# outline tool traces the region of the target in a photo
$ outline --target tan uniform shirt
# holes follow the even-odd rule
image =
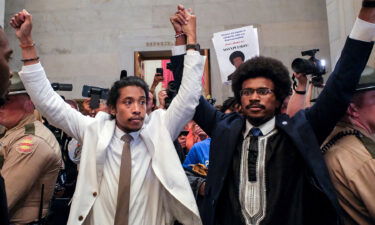
[[[0,173],[4,177],[11,223],[14,224],[25,224],[37,220],[40,204],[42,185],[44,183],[43,210],[43,217],[46,215],[55,185],[58,173],[62,165],[62,159],[59,145],[53,134],[40,122],[35,119],[34,115],[30,115],[19,123],[17,126],[7,131],[4,137],[0,139],[0,151],[4,158],[4,163]]]
[[[364,225],[371,224],[375,224],[375,161],[374,157],[357,137],[353,135],[348,135],[338,140],[328,151],[325,155],[325,159],[330,173],[331,179],[335,187],[338,196],[339,202],[345,212],[344,220],[345,224],[359,224]],[[341,122],[336,127],[328,139],[329,140],[340,131],[349,130],[353,130],[353,125]],[[367,137],[375,141],[370,135],[366,134],[366,132],[356,127],[354,128]]]

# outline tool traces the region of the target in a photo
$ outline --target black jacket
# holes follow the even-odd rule
[[[8,225],[9,224],[8,215],[8,211],[6,195],[4,181],[1,175],[0,177],[0,224]]]
[[[286,115],[276,115],[276,127],[286,133],[300,154],[309,170],[309,175],[311,194],[306,204],[306,220],[310,224],[339,224],[341,210],[322,155],[320,151],[320,145],[329,134],[337,122],[345,113],[361,74],[367,62],[372,49],[373,43],[359,41],[348,38],[339,60],[324,89],[314,105],[309,109],[301,111],[291,118]],[[236,113],[224,114],[218,111],[208,103],[202,96],[194,117],[197,124],[211,137],[210,166],[206,186],[206,194],[203,206],[202,220],[205,225],[221,224],[215,220],[219,205],[218,200],[222,197],[222,192],[233,158],[233,154],[241,137],[245,122],[245,118]],[[172,63],[177,61],[173,58]]]

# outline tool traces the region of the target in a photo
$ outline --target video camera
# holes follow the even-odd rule
[[[54,82],[56,83],[51,83],[51,85],[54,91],[72,91],[73,89],[73,85],[71,84],[58,83]]]
[[[321,60],[316,58],[315,56],[319,49],[313,49],[309,50],[300,52],[302,56],[310,56],[310,58],[308,59],[298,58],[294,59],[291,66],[292,66],[293,71],[297,73],[301,73],[305,75],[307,75],[311,74],[312,76],[312,84],[316,87],[322,87],[324,82],[324,81],[322,76],[326,73],[326,64],[325,60]]]
[[[108,89],[97,87],[92,86],[84,85],[82,91],[82,96],[85,97],[89,97],[91,98],[90,103],[90,107],[91,109],[95,109],[99,108],[100,99],[105,99],[105,101],[108,97],[109,89]]]

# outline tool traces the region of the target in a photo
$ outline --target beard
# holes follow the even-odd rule
[[[271,119],[273,118],[273,116],[265,117],[258,117],[260,118],[255,117],[251,117],[247,116],[246,118],[250,123],[251,124],[256,127],[258,127],[263,124],[267,122]]]

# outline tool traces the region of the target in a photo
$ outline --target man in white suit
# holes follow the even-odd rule
[[[177,138],[184,125],[193,117],[195,108],[198,104],[201,91],[201,77],[203,73],[204,62],[203,58],[196,49],[188,50],[185,58],[184,75],[179,92],[167,110],[157,110],[148,116],[146,112],[146,104],[148,96],[148,88],[144,81],[135,77],[130,77],[116,82],[110,90],[108,104],[111,114],[101,112],[94,118],[84,116],[69,106],[53,90],[39,61],[34,42],[31,35],[32,25],[32,16],[24,9],[12,18],[10,24],[15,30],[20,43],[24,65],[20,74],[30,96],[37,107],[48,120],[52,124],[62,129],[68,134],[83,144],[80,167],[80,171],[68,221],[68,225],[85,224],[97,225],[124,224],[151,225],[172,224],[176,220],[184,224],[201,224],[199,213],[187,179],[181,166],[172,141]],[[181,13],[185,13],[186,19],[183,28],[189,44],[194,47],[196,43],[196,18],[186,10],[180,7]],[[125,178],[129,178],[130,190],[125,189],[123,185]],[[128,203],[124,206],[123,195],[129,195]],[[132,174],[124,177],[124,171]],[[123,215],[127,215],[124,221]],[[129,164],[130,169],[125,166]]]

